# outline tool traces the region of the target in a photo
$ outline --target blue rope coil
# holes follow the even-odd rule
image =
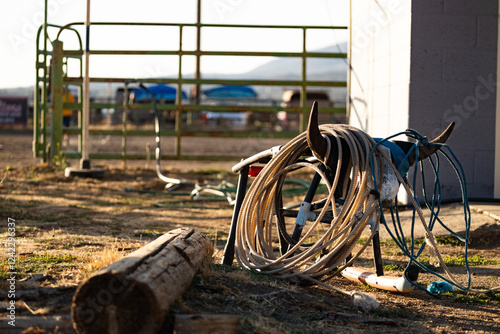
[[[411,222],[411,234],[408,242],[403,230],[399,213],[398,198],[396,197],[389,207],[391,224],[386,219],[383,212],[383,202],[379,200],[380,219],[391,237],[402,251],[410,259],[403,275],[407,276],[409,266],[416,265],[421,269],[440,278],[447,290],[449,286],[458,288],[462,290],[469,290],[471,285],[471,274],[468,262],[468,247],[471,215],[467,195],[467,188],[465,174],[461,164],[449,146],[445,144],[430,143],[428,139],[414,130],[409,129],[378,141],[374,146],[370,154],[370,163],[373,177],[374,191],[378,191],[374,171],[373,156],[380,144],[391,147],[385,143],[398,135],[405,135],[414,139],[415,143],[406,155],[403,161],[395,161],[395,165],[403,180],[409,184],[407,172],[411,170],[400,167],[408,165],[408,158],[413,155],[416,162],[412,169],[413,173],[411,183],[412,188],[416,190],[418,175],[421,175],[423,200],[420,201],[415,190],[413,194],[414,204]],[[427,223],[429,231],[432,231],[437,223],[456,238],[464,243],[464,256],[467,273],[467,286],[462,286],[436,272],[418,260],[426,245],[426,241],[416,250],[414,230],[416,221],[417,206],[419,210],[423,204],[431,212]],[[465,239],[452,230],[438,217],[441,209],[442,189],[439,175],[441,168],[441,160],[439,154],[441,154],[452,167],[456,174],[460,185],[464,216],[465,232]],[[423,161],[418,161],[419,146],[437,145],[441,148],[433,155],[427,158],[434,178],[434,185],[432,189],[426,189],[426,174]],[[416,282],[410,282],[416,287],[434,296],[439,292],[439,288],[433,289],[427,289],[421,286]]]

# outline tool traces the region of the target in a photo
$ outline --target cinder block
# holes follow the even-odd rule
[[[462,198],[462,194],[461,189],[459,184],[455,184],[448,185],[450,184],[442,184],[441,191],[441,193],[442,199],[447,200],[459,200]],[[463,219],[461,215],[460,219]]]
[[[410,114],[409,121],[409,127],[418,131],[422,135],[431,138],[435,137],[441,133],[446,128],[440,124],[441,120],[435,117],[423,116],[412,114]]]
[[[391,23],[390,28],[390,42],[391,53],[397,52],[401,49],[408,49],[411,45],[411,26],[412,16],[410,12],[403,14],[398,19]]]
[[[373,45],[373,57],[378,58],[388,56],[390,53],[390,46],[391,44],[389,38],[390,38],[389,34],[389,30],[386,26],[376,37],[376,41]]]
[[[409,112],[409,93],[410,85],[409,80],[405,82],[401,82],[390,86],[390,106],[389,104],[390,116],[391,118],[395,116],[403,116],[407,117]]]
[[[498,1],[492,0],[473,0],[475,1],[467,0],[446,0],[444,10],[445,8],[445,13],[454,14],[462,14],[474,16],[474,15],[481,14],[498,15]]]
[[[477,39],[477,47],[480,48],[488,49],[492,50],[496,50],[497,46],[498,34],[498,16],[486,15],[479,15],[477,19],[478,19],[478,23],[477,32],[478,30]]]
[[[482,150],[494,150],[495,144],[495,117],[472,117],[466,118],[456,123],[452,140],[455,146],[465,149]]]
[[[367,97],[365,95],[366,87],[363,91],[358,84],[353,84],[351,89],[350,102],[350,107],[349,124],[366,131],[367,129],[369,116],[368,111]]]
[[[424,15],[414,14],[412,17],[412,47],[427,48],[431,47],[446,48],[463,48],[474,47],[476,44],[476,17],[463,15],[442,15],[436,14]]]
[[[450,104],[453,103],[462,103],[465,97],[469,95],[474,93],[474,89],[475,83],[474,81],[465,81],[463,82],[443,82],[444,89],[443,94],[446,94],[442,98]]]
[[[396,21],[402,16],[412,12],[411,1],[389,0],[382,1],[378,1],[372,0],[372,6],[378,6],[379,3],[383,7],[386,14],[390,17],[392,22]]]
[[[391,74],[390,69],[389,56],[384,56],[386,57],[381,57],[374,60],[373,65],[373,82],[374,88],[383,87],[387,87],[389,86]]]
[[[435,14],[444,13],[444,0],[420,0],[416,1],[412,1],[411,4],[411,9],[413,13],[426,15],[429,14]]]
[[[442,111],[444,116],[449,115],[451,116],[458,115],[465,119],[473,116],[488,117],[495,117],[496,99],[495,94],[487,90],[480,80],[473,81],[475,82],[451,83],[445,85],[446,89],[443,94],[442,100],[447,102],[448,104],[443,107]]]
[[[468,48],[469,49],[452,49],[444,51],[444,59],[443,80],[454,82],[474,81],[480,76],[486,77],[489,75],[496,73],[497,57],[496,51],[489,51],[485,50]]]
[[[493,185],[494,181],[494,173],[495,169],[494,164],[494,158],[495,154],[494,150],[475,150],[474,155],[474,177],[473,182],[477,184],[488,184]]]
[[[389,56],[390,66],[390,84],[392,85],[397,84],[402,82],[406,83],[410,81],[410,55],[411,49],[407,48],[405,49],[401,49],[397,52],[393,53]]]
[[[353,28],[351,43],[351,50],[352,56],[366,56],[374,54],[372,48],[374,42],[372,38],[368,35],[364,34],[362,30],[356,29]]]
[[[358,66],[365,66],[369,61],[370,50],[366,49],[353,49],[352,51],[351,58],[351,62],[352,64],[356,64],[356,68]]]
[[[411,81],[413,82],[417,81],[436,82],[442,81],[443,77],[443,52],[441,48],[423,48],[413,47],[411,50]]]
[[[389,109],[390,89],[388,85],[384,87],[378,87],[373,90],[373,96],[370,108],[373,110],[374,116],[375,118],[382,117],[389,117]]]
[[[419,81],[415,82],[411,81],[409,100],[410,106],[410,113],[416,117],[424,117],[443,120],[438,125],[443,126],[448,123],[444,119],[454,115],[453,106],[457,104],[460,105],[464,102],[464,97],[474,93],[473,87],[473,83],[458,83],[448,84],[440,82],[431,82]]]
[[[412,79],[409,91],[409,95],[410,115],[417,117],[438,117],[439,113],[446,107],[448,107],[448,103],[443,99],[443,95],[446,88],[442,83],[436,82],[431,82],[427,83],[423,81],[414,82]]]
[[[388,126],[390,122],[388,115],[380,116],[377,113],[376,116],[371,118],[370,120],[368,133],[374,137],[386,137],[389,135]]]
[[[388,131],[386,135],[386,136],[393,135],[400,132],[405,131],[408,127],[409,122],[409,118],[408,115],[402,113],[399,115],[391,115],[390,118]],[[406,140],[407,139],[399,138],[402,140]]]
[[[493,198],[494,190],[494,185],[492,184],[470,184],[468,183],[467,189],[468,193],[468,197],[469,199],[478,198]]]
[[[441,188],[441,195],[443,199],[457,199],[461,197],[460,185],[457,178],[446,180],[450,174],[456,175],[452,168],[448,169],[443,166],[441,166],[439,177]],[[426,178],[425,187],[427,198],[430,202],[434,192],[435,181],[434,183],[434,173],[427,158],[424,162],[424,174]],[[423,191],[424,187],[421,176],[421,171],[419,168],[417,175],[416,183],[414,183],[414,171],[412,167],[408,176],[408,178],[419,200],[424,200]]]
[[[353,20],[358,20],[365,19],[367,15],[367,10],[365,9],[369,7],[369,3],[374,0],[358,0],[357,6],[352,6],[351,11],[351,15]]]
[[[463,169],[465,173],[466,179],[470,184],[474,183],[473,179],[474,179],[475,168],[474,159],[474,150],[462,150],[452,143],[454,142],[450,139],[449,145]],[[438,152],[440,161],[440,181],[445,184],[451,185],[458,184],[458,178],[452,167],[445,157]],[[445,150],[444,152],[448,154],[450,152]]]

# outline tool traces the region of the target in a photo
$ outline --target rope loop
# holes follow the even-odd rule
[[[423,270],[462,290],[478,293],[485,293],[500,290],[500,286],[486,290],[471,289],[471,275],[468,263],[468,244],[471,216],[467,196],[467,189],[465,175],[462,166],[448,145],[437,143],[430,143],[427,137],[420,135],[417,131],[410,129],[404,132],[407,136],[418,140],[406,155],[415,154],[415,160],[418,161],[418,147],[422,145],[439,145],[442,149],[435,154],[427,158],[435,180],[430,199],[426,184],[425,172],[422,164],[414,164],[413,169],[413,181],[398,172],[396,166],[389,164],[405,191],[413,209],[413,214],[411,220],[411,238],[407,238],[403,232],[402,224],[399,214],[398,197],[393,202],[389,207],[393,224],[387,222],[383,213],[383,204],[379,199],[379,208],[381,223],[385,226],[387,231],[409,260],[405,274],[413,263]],[[441,206],[441,184],[439,179],[440,163],[440,155],[444,156],[456,173],[461,189],[464,218],[465,237],[463,237],[446,226],[438,216]],[[446,264],[442,255],[439,250],[437,242],[432,231],[436,223],[438,223],[460,241],[464,242],[464,251],[465,265],[467,272],[467,279],[465,283],[460,282],[456,276],[452,274]],[[426,246],[430,247],[430,252],[437,260],[444,273],[438,273],[418,260]],[[423,227],[426,241],[420,247],[416,246],[414,238],[414,228],[418,221]],[[418,183],[422,184],[423,200],[419,201],[418,197],[414,190]],[[432,295],[429,291],[415,282],[411,282],[415,286]],[[422,205],[428,210],[428,218],[424,217]],[[382,142],[398,135],[396,135],[381,140]],[[370,162],[375,151],[371,151]],[[421,175],[418,181],[417,175]]]
[[[464,246],[468,280],[465,286],[454,277],[446,265],[432,231],[437,222],[461,240],[469,240],[470,210],[468,205],[465,175],[461,164],[447,145],[443,145],[440,151],[428,158],[435,180],[432,192],[427,189],[422,164],[414,164],[411,177],[402,176],[390,158],[378,145],[398,135],[391,136],[378,142],[362,131],[348,125],[321,125],[320,129],[324,134],[328,147],[325,162],[336,157],[330,157],[331,145],[337,145],[339,149],[337,167],[328,178],[318,164],[300,159],[308,147],[305,131],[290,141],[265,166],[251,185],[243,201],[238,219],[235,244],[236,258],[241,267],[254,270],[283,278],[296,278],[317,283],[335,290],[340,290],[324,283],[350,265],[363,253],[377,231],[379,224],[383,224],[390,235],[409,260],[405,274],[413,264],[461,289],[476,292],[486,292],[500,289],[500,287],[478,291],[470,288],[470,273],[467,261],[467,242]],[[300,239],[292,243],[284,214],[282,186],[288,173],[301,169],[310,169],[320,176],[328,191],[320,211],[306,217],[315,217],[314,221],[307,221],[303,227]],[[455,171],[461,187],[466,237],[460,237],[445,225],[438,216],[441,206],[440,160],[439,155],[443,155]],[[411,220],[411,238],[405,237],[401,223],[397,196],[388,206],[394,224],[388,224],[384,216],[387,203],[383,203],[380,195],[386,171],[394,173],[402,186],[413,208],[413,216]],[[418,260],[427,245],[436,256],[447,277],[434,271]],[[341,206],[337,206],[338,200],[335,196],[335,190],[339,184],[343,185],[345,180],[340,180],[340,171],[343,164],[348,164],[350,180]],[[405,157],[414,154],[418,159],[418,145],[429,145],[428,139],[410,128],[403,133],[417,141]],[[363,245],[355,249],[361,236],[374,213],[376,215],[375,226]],[[418,247],[413,236],[416,223],[422,224],[426,242]],[[340,140],[345,140],[350,152],[350,161],[342,161],[342,146]],[[423,202],[419,201],[414,191],[417,184],[422,184]],[[332,218],[326,224],[323,218],[328,211]],[[424,216],[422,207],[427,208],[428,218]],[[287,248],[279,248],[286,242]],[[416,283],[411,283],[426,291]],[[333,137],[337,143],[331,143]],[[420,173],[421,180],[416,181]]]
[[[322,125],[320,129],[326,139],[328,153],[333,145],[339,145],[339,157],[326,156],[324,160],[338,158],[337,170],[332,170],[331,178],[327,177],[317,163],[304,162],[300,159],[307,148],[306,132],[301,134],[282,147],[275,157],[265,165],[250,187],[242,204],[237,225],[235,246],[237,260],[240,266],[283,278],[296,278],[323,282],[338,274],[358,257],[370,243],[373,233],[359,250],[355,248],[371,217],[378,209],[378,200],[369,194],[368,184],[373,179],[368,156],[375,142],[372,138],[365,133],[348,125]],[[320,212],[315,212],[315,220],[307,222],[297,243],[290,244],[288,251],[278,252],[277,239],[291,240],[285,219],[281,216],[283,196],[282,187],[287,174],[298,169],[308,169],[320,175],[322,182],[327,185],[328,193],[324,199],[325,203]],[[343,164],[351,165],[351,178],[342,206],[337,206],[334,190],[345,181],[340,179],[340,169]],[[381,185],[383,168],[380,158],[376,157],[375,179]],[[342,161],[342,146],[340,140],[345,140],[351,153],[350,161]],[[333,217],[329,223],[321,222],[327,211]],[[346,260],[352,252],[352,259]]]

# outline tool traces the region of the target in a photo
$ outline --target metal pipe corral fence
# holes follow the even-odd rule
[[[109,22],[89,22],[92,27],[104,26],[177,27],[179,34],[178,50],[109,50],[89,49],[87,55],[132,56],[178,56],[178,73],[176,78],[89,77],[89,83],[122,84],[139,81],[144,84],[171,84],[177,86],[176,98],[172,101],[158,104],[158,111],[175,115],[173,128],[161,129],[162,136],[175,137],[174,152],[161,157],[172,160],[186,160],[235,161],[240,160],[243,156],[233,155],[198,155],[182,153],[182,140],[187,137],[254,138],[292,138],[305,129],[307,116],[309,109],[307,97],[308,89],[330,89],[336,87],[346,87],[346,81],[307,80],[307,60],[313,58],[347,58],[347,54],[340,52],[307,52],[307,32],[313,30],[346,30],[343,26],[244,25],[212,24]],[[94,101],[88,98],[89,108],[93,110],[102,109],[113,109],[117,115],[122,111],[121,127],[90,127],[86,130],[83,129],[82,107],[84,102],[82,98],[83,78],[83,63],[86,52],[83,47],[78,27],[85,26],[85,22],[75,22],[62,26],[45,23],[38,31],[34,115],[34,138],[33,147],[34,155],[46,162],[54,158],[53,154],[62,154],[67,158],[84,158],[82,135],[122,136],[122,152],[88,152],[88,159],[119,159],[124,160],[147,159],[146,154],[127,153],[127,136],[155,136],[154,128],[146,129],[135,126],[128,118],[131,111],[150,110],[154,107],[152,103],[129,102],[129,95],[121,101]],[[183,32],[186,27],[193,27],[197,29],[212,28],[289,29],[301,30],[302,36],[302,52],[251,51],[221,51],[183,50]],[[216,56],[233,57],[266,57],[297,58],[301,59],[301,80],[266,80],[202,78],[183,78],[182,68],[183,60],[185,56],[206,57]],[[294,106],[283,106],[278,103],[221,103],[208,103],[198,97],[200,103],[188,103],[183,97],[183,88],[190,85],[197,87],[201,85],[269,86],[298,87],[300,94],[300,103]],[[273,131],[233,130],[225,127],[214,131],[193,128],[190,124],[193,113],[200,113],[207,111],[221,113],[260,113],[272,117],[281,111],[297,116],[300,121],[297,129],[293,131]],[[78,126],[61,129],[63,133],[79,135],[78,149],[74,151],[64,151],[48,154],[47,136],[51,136],[51,145],[61,147],[61,130],[58,116],[52,116],[52,122],[48,125],[47,118],[50,113],[60,113],[62,108],[78,110]],[[52,84],[77,87],[79,100],[73,103],[65,102],[61,104],[58,96],[60,89],[53,90]],[[76,40],[77,49],[55,51],[65,31],[71,32],[70,37]],[[321,108],[321,112],[327,114],[345,114],[346,108],[332,105]],[[70,61],[76,59],[78,75],[68,76]],[[50,43],[49,30],[57,32],[54,40]],[[60,63],[66,65],[66,72],[59,70]],[[185,117],[191,120],[185,122]]]

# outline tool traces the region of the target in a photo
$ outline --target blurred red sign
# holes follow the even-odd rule
[[[0,97],[0,125],[26,125],[28,118],[28,103],[27,98],[17,97]]]

